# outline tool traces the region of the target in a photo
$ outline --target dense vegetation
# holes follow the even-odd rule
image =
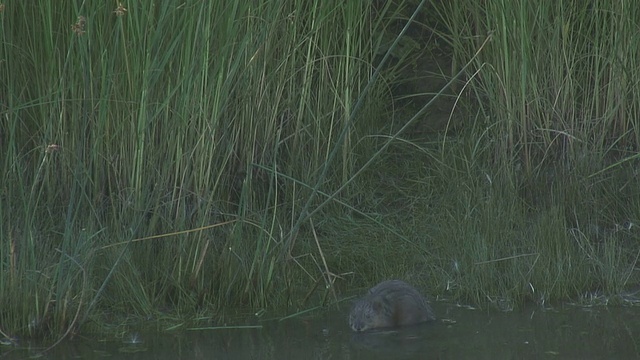
[[[440,297],[509,309],[526,301],[625,299],[624,292],[638,281],[635,269],[640,251],[636,224],[640,216],[638,161],[640,102],[639,31],[640,3],[607,1],[584,2],[422,1],[309,1],[303,0],[234,2],[188,1],[92,2],[8,1],[0,6],[0,329],[2,336],[60,334],[120,321],[120,316],[151,317],[177,321],[199,317],[221,320],[240,308],[261,314],[284,308],[290,313],[339,300],[350,287],[364,287],[385,278],[404,278]],[[433,77],[423,76],[439,58],[449,65],[435,74],[445,79],[436,90],[425,90]]]

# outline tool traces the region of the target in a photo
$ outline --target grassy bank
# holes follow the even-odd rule
[[[250,307],[256,309],[291,302],[291,273],[287,270],[297,242],[289,233],[304,201],[310,198],[312,207],[320,198],[311,196],[313,187],[331,193],[353,172],[356,134],[366,134],[377,105],[364,95],[367,108],[352,116],[354,104],[372,74],[374,34],[383,32],[383,18],[393,14],[386,9],[371,19],[372,8],[359,3],[290,1],[282,3],[261,2],[248,4],[191,1],[178,5],[155,1],[143,3],[105,3],[55,6],[47,2],[6,3],[2,12],[2,198],[0,231],[2,235],[1,321],[7,333],[59,333],[121,312],[146,317],[171,313],[203,313],[224,315],[225,307]]]
[[[266,1],[249,4],[189,1],[177,5],[158,1],[51,6],[48,2],[6,3],[0,15],[2,43],[0,54],[1,175],[0,212],[0,317],[3,334],[57,335],[100,327],[125,315],[174,321],[199,317],[223,321],[237,309],[295,311],[334,301],[349,287],[369,285],[383,278],[402,277],[449,298],[510,308],[525,300],[575,299],[583,294],[618,294],[636,281],[638,198],[636,181],[637,117],[637,48],[622,45],[634,37],[633,21],[639,9],[626,10],[604,2],[581,9],[549,1],[537,8],[460,1],[426,5],[406,36],[419,46],[402,50],[391,43],[418,6],[416,2],[289,1],[276,3]],[[463,68],[465,79],[454,87],[456,125],[425,134],[411,130],[433,120],[424,100],[406,117],[393,98],[408,71],[427,61],[433,38],[454,55],[449,77]],[[386,50],[390,55],[376,72]]]
[[[503,297],[510,299],[532,299],[542,303],[550,299],[580,297],[586,294],[620,294],[625,288],[637,284],[636,267],[639,253],[637,225],[639,216],[637,175],[639,79],[636,19],[640,9],[637,5],[603,2],[580,4],[554,2],[507,4],[492,1],[482,4],[463,1],[452,3],[441,13],[451,32],[451,45],[458,62],[470,61],[485,37],[492,38],[473,61],[468,86],[481,109],[475,123],[478,130],[470,141],[474,145],[462,156],[469,169],[460,173],[471,177],[461,184],[469,190],[468,200],[456,209],[465,209],[466,218],[459,213],[452,219],[460,237],[473,241],[458,240],[466,255],[459,255],[469,272],[481,274],[480,278],[470,277],[462,283],[476,299]],[[466,198],[457,193],[454,200]]]

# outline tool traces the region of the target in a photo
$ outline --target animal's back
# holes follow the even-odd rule
[[[427,321],[435,320],[435,316],[431,307],[423,296],[414,288],[408,284],[400,280],[389,280],[380,283],[369,290],[366,295],[353,304],[349,317],[350,328],[355,331],[364,331],[372,329],[402,326],[411,325]]]

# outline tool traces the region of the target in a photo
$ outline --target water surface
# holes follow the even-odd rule
[[[435,303],[434,307],[441,320],[419,326],[387,331],[357,334],[350,331],[346,322],[348,308],[329,310],[314,317],[300,317],[284,321],[254,322],[262,328],[219,329],[169,332],[162,334],[139,333],[134,330],[123,338],[106,338],[95,336],[76,337],[73,341],[66,341],[45,354],[43,359],[98,358],[124,359],[384,359],[640,359],[640,307],[579,307],[567,305],[553,309],[528,308],[522,311],[502,312],[471,309],[450,304]],[[8,359],[25,359],[43,350],[32,342],[21,341],[18,346],[0,346],[0,357]]]

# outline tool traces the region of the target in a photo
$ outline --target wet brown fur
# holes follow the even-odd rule
[[[349,323],[352,330],[358,332],[381,328],[387,328],[412,325],[428,321],[435,320],[435,315],[431,307],[423,296],[414,288],[410,285],[400,280],[388,280],[380,283],[369,290],[365,296],[355,302],[351,309],[349,317]]]

